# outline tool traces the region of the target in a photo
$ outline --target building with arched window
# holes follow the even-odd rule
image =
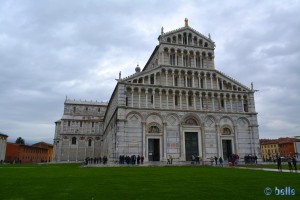
[[[156,47],[142,70],[138,66],[135,73],[130,76],[122,78],[120,73],[114,90],[108,103],[87,102],[66,100],[64,115],[56,124],[55,143],[55,157],[57,161],[74,160],[81,160],[89,156],[107,156],[111,160],[117,159],[121,155],[143,155],[146,161],[165,161],[168,155],[172,155],[175,161],[187,161],[191,160],[192,155],[201,157],[205,160],[213,156],[222,157],[227,160],[230,155],[237,154],[242,158],[248,154],[260,157],[257,112],[255,111],[254,92],[253,85],[249,88],[215,68],[214,59],[215,44],[209,35],[205,36],[189,26],[186,18],[184,27],[164,33],[163,27],[158,38],[159,43]],[[74,136],[76,142],[72,143]],[[102,111],[97,113],[97,109]]]

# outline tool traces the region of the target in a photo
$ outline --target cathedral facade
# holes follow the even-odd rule
[[[259,157],[259,138],[257,116],[255,109],[254,94],[253,87],[249,88],[236,80],[215,69],[214,60],[214,53],[215,45],[210,36],[205,36],[189,26],[186,18],[184,27],[165,33],[162,27],[161,34],[158,38],[159,43],[155,48],[148,61],[142,70],[136,66],[135,73],[128,77],[122,78],[120,74],[116,86],[108,103],[78,101],[66,99],[63,117],[56,124],[54,143],[54,161],[80,161],[88,157],[107,156],[109,160],[117,160],[120,155],[143,155],[146,161],[165,161],[168,155],[172,156],[175,161],[189,161],[193,155],[198,156],[205,160],[215,156],[223,157],[226,161],[231,154],[238,154],[242,160],[245,155],[255,155]]]

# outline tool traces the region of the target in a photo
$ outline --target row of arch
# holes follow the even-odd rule
[[[247,91],[238,85],[224,79],[215,72],[194,70],[190,69],[191,70],[177,68],[179,69],[172,69],[164,67],[150,74],[141,75],[126,82],[134,83],[154,85],[158,84],[160,85],[178,87],[190,87],[208,89],[228,90],[235,91]]]
[[[236,98],[248,100],[248,96],[247,94],[237,93],[225,93],[221,92],[205,91],[192,90],[168,89],[158,88],[144,87],[132,86],[134,87],[128,86],[126,88],[126,93],[129,95],[133,93],[144,93],[164,95],[176,95],[174,94],[183,95],[193,95],[203,97],[212,97],[231,98]]]
[[[126,99],[125,106],[136,108],[170,109],[183,110],[207,111],[230,112],[252,112],[253,110],[249,106],[250,100],[246,94],[240,94],[218,93],[210,93],[194,91],[168,90],[160,89],[154,89],[150,88],[138,90],[138,88],[131,88],[131,90],[127,90],[126,94]]]
[[[170,113],[166,115],[161,115],[161,114],[157,112],[153,112],[146,114],[148,115],[143,115],[140,113],[136,111],[130,111],[126,116],[126,120],[128,121],[132,115],[134,115],[138,117],[140,122],[146,122],[153,117],[154,116],[158,118],[157,123],[160,124],[167,123],[170,118],[172,118],[176,120],[178,124],[187,125],[189,120],[191,120],[196,124],[192,124],[190,125],[205,126],[209,120],[210,121],[218,125],[222,125],[223,121],[227,121],[226,123],[227,125],[238,126],[250,126],[250,121],[245,117],[239,117],[235,119],[234,119],[229,116],[225,116],[219,117],[212,115],[205,115],[199,116],[198,114],[194,113],[188,113],[182,116],[180,116],[176,113]],[[149,124],[152,125],[150,126],[149,127],[153,126],[153,124]],[[243,123],[238,123],[241,122]]]
[[[208,58],[212,59],[214,58],[214,54],[212,52],[202,51],[196,50],[198,51],[193,50],[189,50],[185,48],[185,49],[170,47],[164,47],[163,49],[163,53],[166,53],[170,55],[172,54],[187,55],[196,56],[200,56],[204,58],[205,58],[209,57]]]
[[[166,38],[166,42],[169,43],[178,44],[191,45],[203,47],[207,48],[212,46],[207,41],[200,37],[198,37],[190,32],[184,32],[176,35],[175,34],[171,36],[167,36]]]

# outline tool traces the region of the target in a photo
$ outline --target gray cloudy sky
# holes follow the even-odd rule
[[[261,138],[271,138],[300,135],[300,68],[299,64],[300,56],[300,0],[270,1],[252,0],[246,1],[230,0],[160,1],[116,1],[46,0],[42,1],[18,0],[1,0],[0,6],[0,131],[10,136],[8,141],[13,141],[20,136],[28,143],[43,141],[52,143],[54,135],[54,122],[63,115],[63,105],[66,95],[72,99],[107,101],[112,93],[120,70],[123,76],[133,74],[137,62],[143,67],[158,43],[157,38],[163,25],[165,32],[184,26],[184,17],[189,19],[190,26],[205,35],[210,33],[216,44],[215,57],[216,68],[248,86],[253,80],[255,89],[261,90],[255,95]]]

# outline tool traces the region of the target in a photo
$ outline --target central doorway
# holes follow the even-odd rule
[[[232,141],[230,140],[222,140],[223,156],[224,160],[228,160],[229,156],[233,155],[232,154]]]
[[[160,161],[160,140],[158,139],[148,139],[148,157],[149,161]]]
[[[186,157],[186,161],[191,161],[192,159],[192,155],[197,156],[199,156],[198,138],[198,133],[196,132],[185,132],[185,149]]]

